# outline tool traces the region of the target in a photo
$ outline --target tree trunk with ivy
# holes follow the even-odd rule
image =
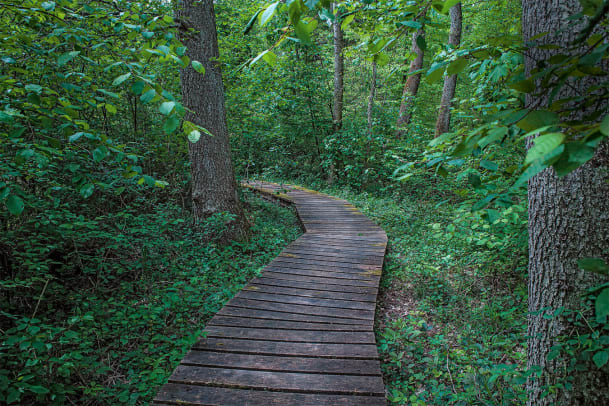
[[[528,186],[529,214],[529,275],[528,368],[541,367],[542,375],[537,379],[530,379],[527,384],[528,402],[529,406],[570,405],[609,405],[609,370],[606,364],[601,370],[588,360],[583,368],[569,369],[568,360],[561,356],[548,358],[554,347],[563,342],[560,336],[575,336],[582,331],[564,316],[553,316],[553,312],[560,308],[581,309],[582,296],[589,288],[604,282],[607,278],[578,268],[577,260],[584,257],[609,258],[609,146],[606,142],[598,147],[594,158],[575,171],[561,178],[557,177],[553,169],[547,169],[530,180]],[[540,61],[548,61],[551,56],[561,53],[576,37],[582,27],[566,19],[582,9],[578,0],[523,0],[523,42],[535,41],[536,35],[546,32],[551,33],[537,40],[539,44],[556,44],[559,48],[550,50],[533,47],[526,53],[525,66],[528,77]],[[589,87],[595,84],[594,79],[571,80],[562,89],[557,99],[586,94]],[[547,106],[548,96],[543,93],[539,96],[528,96],[527,106],[538,109]],[[562,389],[558,385],[564,382],[568,377],[572,388]],[[582,111],[569,119],[581,120],[586,112]]]
[[[216,213],[229,212],[236,217],[228,226],[227,238],[240,238],[247,232],[247,222],[238,195],[238,191],[233,169],[226,118],[222,76],[219,61],[219,54],[213,0],[185,0],[179,4],[177,14],[183,26],[188,27],[182,34],[182,41],[187,48],[186,55],[193,61],[199,61],[205,69],[205,74],[198,73],[191,67],[182,69],[180,75],[184,107],[190,110],[186,114],[185,119],[203,127],[210,131],[214,136],[203,135],[198,142],[188,144],[191,162],[193,215],[198,220],[203,220]]]
[[[451,111],[450,113],[451,102],[455,95],[457,80],[457,74],[449,75],[444,78],[444,84],[440,107],[435,132],[435,136],[437,137],[442,134],[449,131],[450,127]],[[460,2],[450,9],[450,14],[451,24],[448,45],[453,49],[459,47],[461,41],[462,27],[462,7]]]

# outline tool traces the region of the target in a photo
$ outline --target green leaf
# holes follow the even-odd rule
[[[345,30],[348,25],[354,20],[355,16],[355,14],[351,14],[344,18],[344,19],[342,23],[341,24],[341,29],[344,30]]]
[[[450,75],[454,75],[459,73],[465,69],[468,65],[468,61],[465,59],[458,59],[450,63],[447,69],[447,74]]]
[[[263,60],[269,64],[270,66],[274,66],[276,64],[277,58],[276,54],[269,50],[263,54]]]
[[[105,147],[99,147],[95,149],[92,154],[95,162],[101,162],[106,156],[108,151],[107,150]]]
[[[565,135],[561,133],[549,133],[537,137],[533,139],[534,146],[530,148],[528,152],[525,160],[525,164],[528,164],[542,157],[551,152],[562,144],[565,138]]]
[[[171,134],[179,127],[180,123],[180,119],[175,115],[170,115],[167,119],[164,124],[163,129],[166,134]]]
[[[609,314],[609,288],[605,288],[596,298],[595,307],[596,319],[598,323],[602,324],[606,322],[606,318]]]
[[[192,143],[194,143],[198,142],[201,136],[201,135],[200,131],[196,130],[194,130],[190,132],[188,136],[188,140]]]
[[[442,7],[442,11],[440,11],[444,14],[448,13],[450,9],[461,1],[462,0],[445,0],[445,1]]]
[[[131,75],[131,73],[129,72],[115,78],[112,84],[113,86],[117,86],[121,84],[127,80]]]
[[[288,15],[291,23],[295,26],[299,23],[302,12],[300,5],[300,0],[287,0],[288,10]]]
[[[41,3],[41,6],[44,10],[48,11],[52,11],[55,9],[56,5],[57,4],[53,1],[46,1]]]
[[[493,172],[496,172],[498,169],[498,164],[494,162],[486,160],[482,160],[480,163],[480,165],[481,167]]]
[[[57,58],[57,63],[60,67],[64,65],[73,59],[78,55],[80,54],[80,51],[70,51],[72,52],[68,52],[61,55]]]
[[[25,88],[26,90],[32,92],[39,94],[40,94],[42,90],[42,86],[34,84],[29,84],[25,86]]]
[[[418,35],[415,40],[415,41],[417,45],[421,50],[426,51],[426,41],[424,36],[422,35]]]
[[[559,123],[559,118],[557,114],[549,111],[543,110],[536,110],[530,112],[521,120],[516,125],[525,131],[530,132],[542,127],[555,125]]]
[[[243,31],[244,36],[245,35],[249,33],[253,27],[257,19],[261,12],[263,12],[263,9],[259,9],[249,21]]]
[[[532,79],[526,79],[510,84],[509,87],[520,92],[525,93],[527,94],[532,93],[535,91],[535,85]]]
[[[426,81],[429,83],[433,83],[440,80],[443,76],[445,71],[444,66],[440,65],[435,66],[437,67],[432,67],[427,73],[426,77]]]
[[[265,10],[260,17],[260,25],[262,26],[266,24],[274,15],[276,11],[277,6],[281,3],[275,2],[268,6]]]
[[[595,364],[599,369],[603,367],[609,360],[609,352],[605,351],[599,351],[594,354],[593,358],[592,358]]]
[[[89,183],[82,186],[79,191],[82,197],[86,199],[92,195],[94,191],[94,185]]]
[[[401,21],[399,24],[416,29],[418,29],[422,28],[422,23],[418,21],[415,21],[409,20],[407,21]]]
[[[105,106],[106,110],[111,114],[115,114],[117,113],[117,109],[114,105],[106,103]]]
[[[603,120],[600,125],[599,129],[602,134],[606,136],[609,136],[609,113]]]
[[[9,195],[6,201],[6,205],[9,212],[14,215],[18,216],[19,215],[23,212],[24,208],[24,203],[22,199],[18,196],[14,195]]]
[[[193,60],[191,63],[194,70],[201,74],[205,74],[205,69],[204,67],[199,61]]]
[[[30,391],[37,394],[45,394],[50,392],[49,389],[46,388],[41,386],[31,386],[27,389]]]
[[[169,115],[173,110],[176,104],[174,101],[169,101],[161,104],[161,105],[159,108],[160,113],[164,115]]]
[[[151,101],[156,96],[156,92],[155,89],[151,89],[145,92],[144,92],[140,98],[140,99],[143,103],[147,103]]]
[[[602,258],[598,258],[586,257],[578,259],[578,264],[579,268],[588,271],[601,274],[609,274],[609,267]]]

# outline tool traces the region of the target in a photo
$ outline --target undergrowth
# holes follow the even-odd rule
[[[300,233],[293,213],[261,200],[246,192],[249,219],[252,224],[251,237],[245,241],[222,245],[213,237],[221,235],[226,219],[221,214],[195,227],[189,211],[172,204],[151,205],[143,201],[136,201],[117,212],[96,217],[49,211],[30,217],[18,228],[19,234],[8,231],[0,243],[11,248],[11,263],[4,264],[0,290],[0,403],[16,404],[147,404],[200,334],[207,320],[290,241]]]

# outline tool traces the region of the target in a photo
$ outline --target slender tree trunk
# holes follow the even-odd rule
[[[370,91],[368,100],[367,117],[368,127],[370,140],[372,138],[373,122],[372,124],[373,114],[373,110],[374,100],[376,92],[377,66],[377,62],[373,60],[372,67],[372,78],[370,86]],[[368,148],[370,150],[370,144]]]
[[[529,270],[528,367],[540,366],[543,372],[541,378],[528,380],[527,387],[529,406],[609,405],[609,376],[606,365],[601,371],[592,364],[587,369],[568,372],[573,385],[571,390],[557,390],[544,397],[544,391],[564,378],[566,365],[562,358],[547,359],[550,350],[557,342],[557,336],[575,333],[575,327],[563,316],[543,318],[561,307],[577,309],[582,296],[589,287],[602,283],[608,278],[578,269],[577,260],[583,257],[601,257],[609,260],[609,146],[606,142],[599,146],[593,159],[571,174],[559,179],[552,169],[547,169],[530,180],[528,186],[529,212]],[[578,0],[524,0],[522,25],[524,42],[535,41],[535,36],[544,32],[551,33],[538,40],[542,44],[558,44],[558,50],[533,47],[526,52],[525,65],[527,75],[531,74],[538,61],[546,61],[553,55],[564,52],[565,47],[576,37],[579,28],[566,18],[582,9]],[[571,81],[562,89],[558,99],[585,93],[586,89],[598,83],[589,77]],[[542,106],[548,102],[547,95],[527,97],[528,106]],[[583,111],[572,119],[582,119]]]
[[[334,132],[342,129],[343,109],[343,101],[344,85],[343,81],[344,75],[344,60],[343,51],[344,45],[343,32],[341,26],[341,20],[339,17],[337,11],[335,20],[333,24],[334,59],[334,80],[333,103],[333,107],[332,111]]]
[[[444,86],[435,132],[435,136],[437,137],[442,134],[449,131],[451,115],[450,111],[451,105],[451,101],[454,97],[457,83],[457,74],[453,75],[447,76],[444,79]],[[462,27],[462,6],[460,2],[450,9],[450,17],[451,21],[448,45],[453,49],[459,47],[461,41]]]
[[[181,70],[181,85],[184,105],[187,109],[186,119],[209,130],[213,137],[203,135],[197,143],[189,143],[189,150],[191,162],[193,214],[197,220],[202,220],[216,213],[229,212],[236,216],[225,237],[236,238],[245,235],[247,224],[239,198],[232,164],[225,110],[225,105],[216,30],[213,0],[185,0],[179,4],[177,15],[195,31],[185,32],[182,40],[187,49],[187,55],[190,59],[201,62],[205,69],[205,74],[200,74],[190,67]]]
[[[412,109],[414,104],[414,100],[418,92],[421,79],[421,72],[413,75],[409,75],[403,90],[397,124],[397,134],[398,138],[402,137],[405,134],[403,128],[410,123],[412,116]],[[419,36],[425,37],[424,27],[414,33],[412,37],[412,50],[416,53],[416,57],[411,63],[409,69],[409,73],[415,72],[423,67],[424,57],[424,51],[417,45],[416,40]]]

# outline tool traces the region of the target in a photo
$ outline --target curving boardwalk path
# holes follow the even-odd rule
[[[206,336],[194,345],[156,396],[154,405],[286,405],[302,406],[325,405],[356,405],[367,406],[386,405],[385,392],[373,330],[376,299],[387,239],[385,232],[346,201],[297,187],[250,181],[245,185],[280,203],[294,204],[306,232],[289,246],[210,320],[205,330]]]

